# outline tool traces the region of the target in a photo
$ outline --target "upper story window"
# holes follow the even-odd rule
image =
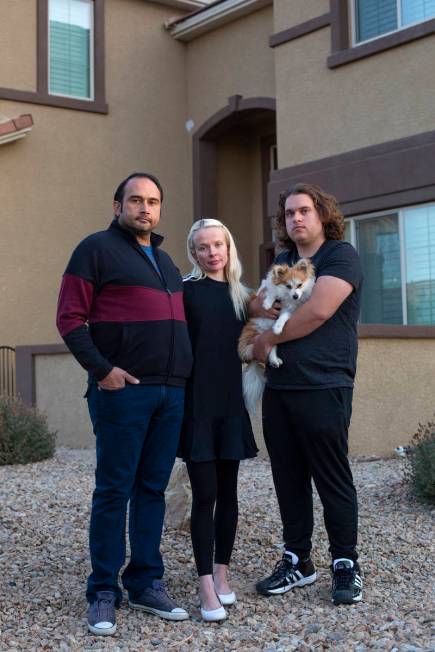
[[[93,57],[94,27],[94,5],[93,0],[49,0],[49,59],[48,82],[49,94],[89,100],[94,100]]]
[[[424,21],[435,17],[435,0],[355,0],[354,6],[355,26],[355,43],[361,43]]]
[[[346,239],[354,245],[360,254],[364,277],[362,300],[361,324],[390,324],[435,325],[435,203],[376,215],[353,218],[346,221]]]

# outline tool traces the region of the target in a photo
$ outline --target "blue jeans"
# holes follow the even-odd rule
[[[118,575],[125,561],[126,550],[125,533],[127,505],[129,501],[129,532],[131,555],[130,560],[122,575],[123,585],[130,594],[134,594],[151,585],[153,580],[162,578],[164,570],[160,549],[160,544],[165,508],[164,492],[167,486],[176,455],[184,407],[184,389],[165,385],[127,385],[124,389],[112,391],[98,389],[97,385],[91,385],[88,394],[88,406],[96,437],[96,483],[93,495],[89,539],[92,572],[88,579],[87,600],[93,603],[96,591],[109,590],[115,592],[118,604],[123,596],[118,583]]]

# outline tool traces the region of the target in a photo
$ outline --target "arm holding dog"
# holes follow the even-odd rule
[[[254,357],[259,361],[265,362],[270,351],[273,346],[285,342],[301,338],[311,333],[332,317],[341,305],[352,292],[353,288],[351,284],[339,278],[331,276],[322,276],[316,282],[310,299],[296,311],[284,327],[281,334],[275,335],[271,329],[254,339]]]
[[[258,317],[272,319],[277,319],[280,313],[280,303],[276,300],[270,309],[266,309],[263,304],[265,295],[265,290],[264,288],[257,294],[253,294],[250,302],[248,308],[248,314],[250,318],[256,318]]]

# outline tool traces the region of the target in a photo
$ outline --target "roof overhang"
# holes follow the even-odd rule
[[[173,8],[190,11],[194,11],[203,7],[207,4],[207,0],[201,1],[203,0],[152,0],[160,4],[165,5]]]
[[[175,39],[187,42],[192,40],[202,34],[215,29],[234,20],[263,8],[273,3],[273,0],[218,0],[210,5],[206,6],[189,16],[189,15],[177,20],[169,22],[166,27],[170,33]]]
[[[31,114],[23,114],[14,118],[0,117],[0,145],[12,142],[23,138],[31,131],[33,124],[33,119]]]

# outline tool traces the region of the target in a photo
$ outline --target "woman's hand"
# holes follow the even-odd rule
[[[268,310],[263,307],[263,303],[265,295],[265,290],[263,290],[251,300],[249,304],[248,311],[249,317],[256,317],[267,318],[276,320],[279,315],[280,311],[281,305],[279,301],[275,301],[272,307]]]

